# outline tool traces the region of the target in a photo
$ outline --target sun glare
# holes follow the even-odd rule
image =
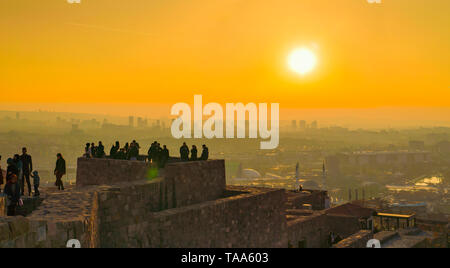
[[[300,48],[291,52],[288,58],[288,63],[291,70],[301,75],[304,75],[312,71],[315,67],[317,63],[317,60],[315,55],[311,50],[304,48]]]

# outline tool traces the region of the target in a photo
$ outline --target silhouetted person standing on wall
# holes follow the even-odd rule
[[[39,188],[40,182],[40,177],[38,171],[34,171],[31,176],[33,179],[34,192],[34,196],[40,196]]]
[[[128,156],[128,160],[132,160],[133,161],[138,160],[139,152],[139,151],[136,144],[135,143],[131,143],[130,148],[129,146]]]
[[[90,143],[86,143],[85,152],[84,157],[87,158],[92,158],[92,154],[90,146]]]
[[[208,160],[209,156],[209,151],[208,147],[204,144],[202,146],[202,153],[200,159],[201,160],[206,160],[204,161]]]
[[[159,167],[161,166],[162,158],[163,157],[162,154],[162,150],[163,150],[160,145],[160,143],[157,143],[156,146],[155,155],[156,153],[156,161]]]
[[[96,150],[96,157],[99,158],[103,158],[105,155],[104,147],[101,141],[99,141],[99,144]]]
[[[140,146],[139,143],[136,142],[136,140],[133,140],[132,142],[135,146],[137,151],[137,155],[139,155]]]
[[[63,181],[62,183],[62,178],[66,173],[66,162],[63,157],[62,154],[58,153],[57,155],[57,159],[56,166],[54,171],[55,177],[56,175],[56,180],[55,184],[58,188],[58,190],[64,190]]]
[[[185,142],[184,142],[182,146],[180,148],[180,157],[182,161],[188,161],[189,159],[189,149]]]
[[[167,145],[163,145],[163,148],[161,154],[161,167],[165,167],[165,166],[169,159],[169,151],[166,146]]]
[[[15,216],[15,209],[17,205],[17,203],[20,198],[20,190],[21,188],[18,182],[19,171],[16,165],[16,164],[12,158],[7,159],[7,165],[6,182],[5,186],[4,191],[8,198],[7,211],[7,215],[10,216]],[[12,202],[15,201],[17,202]]]
[[[22,154],[20,157],[20,159],[22,163],[22,170],[21,185],[24,187],[20,190],[23,196],[25,192],[25,179],[27,184],[29,196],[31,196],[31,187],[30,178],[31,172],[33,169],[32,162],[32,158],[31,156],[27,154],[27,150],[24,146],[24,148],[22,148]]]
[[[17,177],[17,179],[19,175],[19,171],[13,159],[11,158],[10,157],[7,161],[7,165],[6,181],[10,180],[11,179],[13,175]]]
[[[97,146],[96,148],[95,143],[91,143],[91,154],[92,158],[95,158],[97,155]]]
[[[192,145],[191,153],[191,157],[190,159],[191,161],[195,161],[197,160],[197,156],[198,152],[196,146],[197,145]]]
[[[116,158],[114,159],[122,160],[126,160],[127,156],[125,152],[125,149],[123,148],[122,147],[116,155]]]
[[[21,183],[21,179],[23,175],[23,164],[20,158],[20,156],[19,154],[15,154],[13,158],[15,166],[16,166],[18,170],[18,174],[17,178],[18,182],[17,182],[21,187],[21,193],[23,194],[22,190],[24,189],[24,185]]]
[[[131,141],[136,145],[137,145],[137,148],[140,149],[140,147],[139,143],[135,140]]]
[[[20,191],[20,186],[18,182],[18,178],[15,173],[14,175],[13,172],[7,181],[7,182],[4,189],[4,193],[7,197],[7,216],[15,216],[16,214],[16,208],[19,203],[21,195]]]
[[[116,141],[115,145],[112,146],[110,152],[110,157],[113,159],[117,159],[117,154],[120,149],[120,145],[119,141]]]
[[[149,162],[153,162],[154,161],[155,153],[155,147],[157,142],[155,140],[151,145],[148,151],[148,160]]]

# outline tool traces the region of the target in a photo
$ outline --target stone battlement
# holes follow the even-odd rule
[[[329,215],[323,210],[326,191],[304,191],[299,193],[278,189],[232,186],[226,186],[224,160],[177,162],[169,163],[154,176],[152,166],[145,162],[104,159],[89,159],[79,158],[76,187],[70,186],[64,191],[57,191],[53,188],[42,188],[42,203],[26,217],[0,217],[0,247],[65,247],[68,240],[73,239],[79,240],[82,247],[163,247],[192,248],[215,247],[223,248],[232,247],[249,247],[253,248],[278,247],[328,247],[328,232],[347,233],[352,234],[359,231],[358,219],[354,217],[345,218]],[[314,210],[301,210],[306,203]]]
[[[99,185],[117,185],[126,186],[127,184],[147,182],[154,182],[158,183],[162,182],[162,186],[158,188],[160,192],[153,192],[153,195],[157,195],[166,199],[168,203],[168,207],[175,207],[188,205],[221,198],[225,191],[226,186],[225,169],[225,164],[224,160],[193,161],[168,163],[164,169],[157,169],[150,164],[142,161],[135,161],[104,159],[94,159],[78,158],[77,178],[76,185],[79,187]]]

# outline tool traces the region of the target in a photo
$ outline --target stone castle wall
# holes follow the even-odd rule
[[[324,212],[310,211],[306,213],[292,209],[286,214],[288,203],[291,208],[304,203],[323,204],[323,194],[318,192],[311,197],[296,198],[287,194],[285,190],[234,186],[225,186],[225,162],[221,160],[169,163],[165,169],[159,171],[159,177],[149,179],[147,175],[150,166],[144,162],[103,159],[88,159],[80,158],[78,162],[77,187],[69,187],[63,192],[56,191],[47,193],[39,207],[26,217],[0,217],[0,247],[65,247],[68,239],[78,239],[83,247],[186,247],[191,248],[214,247],[225,248],[232,247],[253,248],[298,246],[315,247],[326,247],[329,232],[352,234],[359,230],[357,219],[328,215]]]
[[[288,239],[289,247],[297,248],[297,247],[320,248],[329,247],[328,241],[330,232],[340,236],[342,238],[348,237],[360,231],[361,229],[358,218],[349,216],[341,215],[327,214],[327,210],[315,211],[308,211],[293,209],[287,210],[288,218],[287,227],[288,225]],[[352,240],[356,240],[355,236]]]
[[[311,215],[290,220],[287,224],[288,228],[288,243],[289,247],[297,248],[301,247],[316,248],[320,248],[327,247],[328,236],[330,231],[327,216],[322,212],[318,212]]]
[[[225,168],[225,160],[209,160],[207,161],[181,162],[177,163],[171,163],[167,165],[163,172],[165,181],[168,185],[168,192],[173,191],[175,205],[172,207],[180,207],[217,199],[222,198],[225,192],[226,185]]]
[[[327,225],[329,225],[330,231],[336,234],[338,234],[342,237],[347,237],[361,230],[361,227],[359,223],[359,219],[356,217],[341,215],[328,214],[327,217]]]
[[[304,204],[308,204],[311,205],[312,209],[315,210],[321,210],[325,209],[325,201],[328,195],[329,194],[325,191],[317,190],[305,190],[305,194],[300,193],[296,194],[293,194],[291,190],[286,191],[286,192],[289,197],[290,206],[295,209],[302,209]]]
[[[150,169],[150,165],[148,163],[141,161],[131,161],[123,160],[105,159],[89,158],[91,159],[83,158],[78,158],[77,163],[77,177],[76,184],[80,187],[92,185],[109,185],[117,183],[128,183],[146,179],[148,177],[148,173]]]
[[[226,187],[225,168],[225,164],[224,160],[193,161],[191,162],[176,162],[167,164],[165,168],[157,171],[152,169],[151,164],[141,161],[135,161],[104,159],[93,159],[79,158],[77,170],[77,187],[100,185],[129,184],[146,180],[150,181],[156,176],[149,174],[156,172],[158,178],[163,178],[165,184],[162,195],[170,195],[169,204],[165,207],[178,207],[217,199],[223,196]]]
[[[154,213],[150,233],[157,235],[151,241],[150,247],[177,248],[181,247],[198,248],[210,247],[227,248],[243,248],[287,247],[286,229],[286,222],[283,209],[285,198],[283,190],[276,190],[239,187],[233,187],[232,190],[246,191],[239,195],[185,207]]]
[[[168,164],[163,172],[165,176],[149,180],[141,179],[147,166],[144,162],[95,159],[79,159],[79,181],[77,187],[69,188],[62,192],[53,192],[46,195],[41,205],[27,217],[4,217],[0,223],[0,230],[5,230],[0,237],[0,247],[65,247],[68,239],[78,239],[83,247],[163,247],[189,245],[196,247],[205,247],[215,242],[217,247],[238,246],[257,246],[264,247],[285,245],[284,237],[285,224],[283,211],[284,195],[282,190],[226,188],[224,160],[200,161]],[[127,173],[138,170],[131,178],[127,178]]]
[[[237,187],[228,188],[229,196],[220,199],[182,207],[169,209],[158,212],[152,212],[145,206],[135,202],[139,195],[131,197],[125,192],[109,192],[99,193],[99,213],[100,247],[186,247],[190,248],[209,247],[281,247],[286,245],[285,233],[285,223],[283,211],[283,202],[284,196],[282,190],[274,190]],[[124,207],[123,200],[127,200]]]

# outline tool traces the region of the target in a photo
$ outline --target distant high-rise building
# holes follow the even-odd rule
[[[300,120],[299,123],[299,128],[302,129],[306,129],[306,121],[304,120]]]
[[[292,120],[292,128],[295,129],[297,128],[297,121],[296,120]]]
[[[317,121],[313,121],[311,124],[311,128],[313,129],[317,129],[318,127],[318,122]]]
[[[18,111],[16,114],[16,120],[20,120],[20,114]]]
[[[133,116],[129,116],[129,127],[134,127],[134,117]]]
[[[138,117],[137,120],[137,125],[140,129],[141,128],[147,127],[148,121],[147,119],[144,119],[140,117]]]

